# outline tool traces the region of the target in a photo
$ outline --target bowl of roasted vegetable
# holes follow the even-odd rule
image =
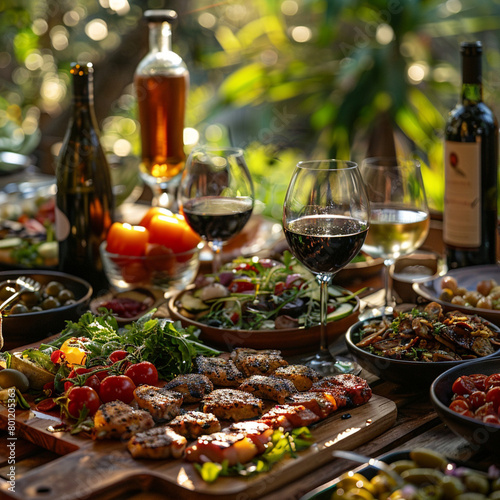
[[[15,282],[21,276],[29,278],[35,283],[35,291],[26,291],[22,293],[2,311],[2,328],[4,340],[4,350],[29,344],[45,338],[50,335],[57,333],[63,329],[67,320],[73,320],[79,317],[87,308],[92,292],[91,284],[82,279],[68,274],[55,271],[33,271],[20,270],[0,272],[0,304],[19,291],[19,284]]]
[[[451,430],[477,447],[486,447],[498,455],[500,448],[500,361],[496,359],[482,359],[454,367],[437,377],[431,386],[431,400],[440,418],[448,425]]]
[[[470,314],[476,314],[500,326],[500,265],[483,265],[481,266],[473,266],[451,270],[445,275],[420,283],[416,283],[412,286],[415,292],[426,300],[438,302],[446,311],[457,310]]]
[[[210,344],[228,350],[237,347],[247,347],[257,349],[280,349],[288,354],[305,352],[319,341],[319,287],[313,275],[299,264],[289,252],[285,252],[282,261],[257,258],[240,258],[224,265],[218,273],[199,277],[192,287],[170,298],[168,305],[172,317],[186,326],[195,326],[201,330],[201,339]],[[328,311],[328,340],[332,341],[344,333],[357,319],[359,311],[359,300],[355,294],[336,286],[330,286],[329,290]]]
[[[431,382],[439,375],[453,366],[462,365],[472,360],[497,357],[499,365],[500,329],[487,320],[476,315],[468,315],[459,311],[444,312],[439,304],[432,302],[424,307],[401,313],[394,317],[378,317],[366,319],[351,326],[346,335],[347,348],[362,367],[382,378],[399,384],[427,390]]]

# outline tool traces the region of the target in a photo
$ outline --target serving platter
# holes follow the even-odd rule
[[[500,266],[496,265],[486,265],[482,266],[473,266],[451,270],[446,274],[422,283],[413,283],[413,290],[421,297],[429,301],[434,301],[440,304],[445,311],[458,310],[470,314],[476,314],[490,321],[500,327],[500,310],[493,310],[453,304],[440,299],[441,290],[441,281],[448,277],[452,277],[456,279],[459,287],[463,287],[471,291],[476,290],[477,283],[483,280],[495,279],[500,285]]]
[[[381,396],[374,395],[365,405],[336,413],[310,428],[316,443],[308,449],[298,453],[295,459],[291,458],[278,462],[271,471],[248,478],[222,477],[212,484],[204,483],[191,464],[182,460],[134,460],[126,450],[126,444],[118,441],[93,441],[80,436],[62,432],[50,432],[48,427],[57,425],[60,421],[57,417],[43,414],[34,410],[18,411],[15,417],[15,437],[26,439],[62,456],[57,459],[31,471],[16,479],[15,493],[8,493],[9,482],[4,482],[0,487],[0,493],[19,499],[44,499],[48,498],[69,499],[105,498],[110,491],[114,495],[147,492],[160,493],[174,499],[210,498],[217,499],[257,498],[274,490],[332,460],[331,451],[335,449],[353,449],[378,436],[394,424],[397,412],[395,403]],[[8,420],[8,410],[0,404],[0,425],[6,429]]]
[[[185,293],[190,293],[190,288],[170,298],[167,304],[171,318],[182,323],[184,327],[193,326],[201,330],[200,339],[208,344],[226,351],[230,351],[236,347],[246,347],[256,349],[280,349],[284,355],[291,355],[314,351],[319,343],[320,339],[320,325],[307,328],[297,328],[250,330],[234,330],[212,327],[183,315],[177,303]],[[351,314],[343,318],[328,323],[328,343],[332,342],[344,335],[348,328],[358,320],[360,301],[355,296],[356,304]]]

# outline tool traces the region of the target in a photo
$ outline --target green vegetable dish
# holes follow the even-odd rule
[[[181,293],[175,303],[176,308],[182,316],[193,319],[210,327],[241,330],[262,330],[307,328],[320,323],[320,287],[313,274],[301,265],[289,252],[285,252],[282,262],[270,259],[248,258],[239,258],[223,266],[219,273],[204,276],[197,280],[193,289]],[[339,287],[330,286],[327,312],[329,321],[339,320],[351,314],[357,305],[356,294],[362,292],[351,293]]]

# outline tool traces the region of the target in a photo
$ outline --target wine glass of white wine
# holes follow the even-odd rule
[[[370,201],[371,209],[370,227],[363,248],[366,253],[375,258],[383,258],[385,266],[384,286],[385,290],[385,306],[381,309],[375,309],[363,315],[366,317],[378,314],[391,315],[393,311],[393,300],[389,277],[389,269],[397,258],[412,253],[422,245],[429,231],[429,211],[419,162],[414,160],[395,158],[374,157],[365,159],[362,164],[361,171]]]

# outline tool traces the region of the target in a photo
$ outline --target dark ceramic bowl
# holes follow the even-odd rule
[[[462,375],[481,374],[490,375],[494,373],[500,373],[500,358],[488,359],[483,358],[454,367],[442,374],[432,383],[430,391],[431,400],[438,415],[448,426],[454,433],[470,442],[473,445],[477,447],[486,447],[495,454],[500,455],[500,425],[488,424],[476,419],[458,414],[448,408],[453,394],[452,387],[455,380]]]
[[[39,282],[43,286],[53,280],[61,282],[68,290],[72,291],[75,297],[74,303],[39,312],[30,312],[3,317],[2,330],[4,341],[3,350],[9,350],[41,340],[64,329],[68,320],[75,321],[88,309],[88,304],[93,291],[91,285],[83,279],[67,274],[55,271],[35,271],[19,270],[0,272],[0,282],[8,280],[15,280],[20,276],[28,276]]]
[[[346,341],[348,349],[352,355],[361,366],[373,374],[385,380],[402,385],[409,386],[413,389],[424,390],[428,390],[430,385],[437,376],[449,369],[458,365],[462,366],[472,361],[468,360],[429,362],[401,360],[386,358],[368,352],[356,345],[360,340],[360,333],[366,323],[376,320],[381,320],[382,316],[359,321],[351,326],[347,332],[346,337]],[[500,365],[500,350],[481,359],[489,359],[496,356]],[[493,330],[499,332],[500,329],[487,321],[488,326]]]

